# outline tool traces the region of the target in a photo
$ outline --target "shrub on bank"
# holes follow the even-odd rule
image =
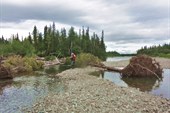
[[[65,64],[66,65],[70,65],[71,64],[71,60],[70,57],[66,57]]]
[[[51,59],[51,61],[56,59],[56,57],[54,56],[46,56],[45,59],[46,61],[50,61]]]
[[[36,58],[32,57],[24,57],[23,60],[25,64],[23,65],[27,66],[25,65],[32,67],[32,69],[33,71],[38,70],[42,68],[43,68],[44,63],[40,61],[37,61]]]
[[[90,64],[88,63],[97,64],[101,63],[101,60],[97,57],[89,53],[82,53],[78,55],[77,56],[75,66],[78,67],[84,67],[88,65]]]
[[[158,55],[159,57],[170,58],[170,53],[168,54],[162,54],[162,53]]]
[[[4,65],[3,63],[4,67],[9,68],[12,70],[15,70],[15,72],[29,72],[37,70],[42,68],[43,66],[43,62],[37,61],[36,58],[32,57],[22,57],[18,55],[13,55],[15,56],[11,56],[6,59],[8,60],[5,60]]]

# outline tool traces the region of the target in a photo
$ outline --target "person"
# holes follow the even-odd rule
[[[70,59],[71,57],[71,65],[72,67],[75,63],[76,59],[76,56],[72,51],[71,55]]]

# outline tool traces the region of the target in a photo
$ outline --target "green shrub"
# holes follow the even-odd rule
[[[18,55],[16,55],[8,57],[6,61],[5,61],[3,65],[7,68],[13,69],[17,67],[22,67],[17,69],[19,69],[23,68],[21,69],[25,71],[23,72],[29,72],[41,69],[43,66],[43,62],[37,61],[36,58],[32,57],[22,57]]]
[[[101,60],[97,57],[89,53],[82,53],[77,56],[75,66],[78,67],[84,67],[88,65],[90,64],[88,63],[92,63],[97,64],[101,62]]]
[[[170,58],[170,54],[166,54],[161,53],[158,55],[159,57]]]
[[[52,60],[50,61],[55,60],[56,57],[54,56],[46,56],[45,59],[47,61],[49,61]]]
[[[31,66],[33,71],[40,69],[43,67],[43,62],[38,61],[33,57],[25,57],[23,58],[24,64],[24,66]]]
[[[65,65],[70,65],[71,64],[71,60],[70,57],[66,57]]]
[[[9,56],[6,61],[5,60],[4,66],[7,67],[13,68],[17,66],[23,66],[24,65],[23,58],[21,56],[17,55],[12,55],[14,56]]]

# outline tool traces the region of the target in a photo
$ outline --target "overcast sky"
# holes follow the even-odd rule
[[[107,47],[107,51],[117,51],[121,53],[135,53],[137,49],[141,48],[141,47],[146,45],[148,46],[162,44],[166,43],[170,43],[170,0],[0,0],[0,35],[9,38],[13,34],[18,33],[20,37],[22,36],[24,37],[28,35],[28,33],[32,31],[34,25],[36,25],[41,32],[44,26],[52,24],[53,20],[55,23],[57,28],[60,29],[64,27],[68,29],[72,26],[76,28],[77,30],[83,26],[90,27],[90,31],[98,33],[99,36],[102,30],[106,31],[105,32],[105,43]]]

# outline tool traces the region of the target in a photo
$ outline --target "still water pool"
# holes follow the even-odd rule
[[[138,89],[144,92],[148,92],[155,95],[161,96],[165,98],[169,98],[170,100],[170,69],[163,69],[163,77],[161,81],[160,81],[155,78],[132,78],[120,77],[122,76],[118,73],[114,72],[97,72],[92,74],[108,80],[113,82],[115,84],[119,86],[127,87],[131,87],[140,88]],[[125,60],[128,60],[132,57],[110,57],[109,59],[108,57],[106,61],[111,62],[113,62]]]
[[[48,75],[53,75],[66,69],[70,67],[64,66],[52,66],[54,67],[49,67],[44,70],[32,74],[26,75],[28,74],[21,75],[23,76],[16,77],[12,80],[0,80],[0,113],[22,113],[22,109],[25,107],[30,107],[38,100],[40,101],[41,99],[50,93],[63,93],[65,89],[65,85],[61,82],[59,78],[50,76]]]
[[[146,92],[148,92],[155,95],[161,96],[165,98],[169,98],[170,100],[170,69],[163,69],[163,77],[161,81],[156,78],[146,78],[148,77],[142,78],[132,78],[122,77],[119,73],[113,72],[98,72],[92,73],[92,74],[100,77],[107,80],[111,81],[115,84],[119,86],[126,87],[132,87],[137,88],[141,91]]]

